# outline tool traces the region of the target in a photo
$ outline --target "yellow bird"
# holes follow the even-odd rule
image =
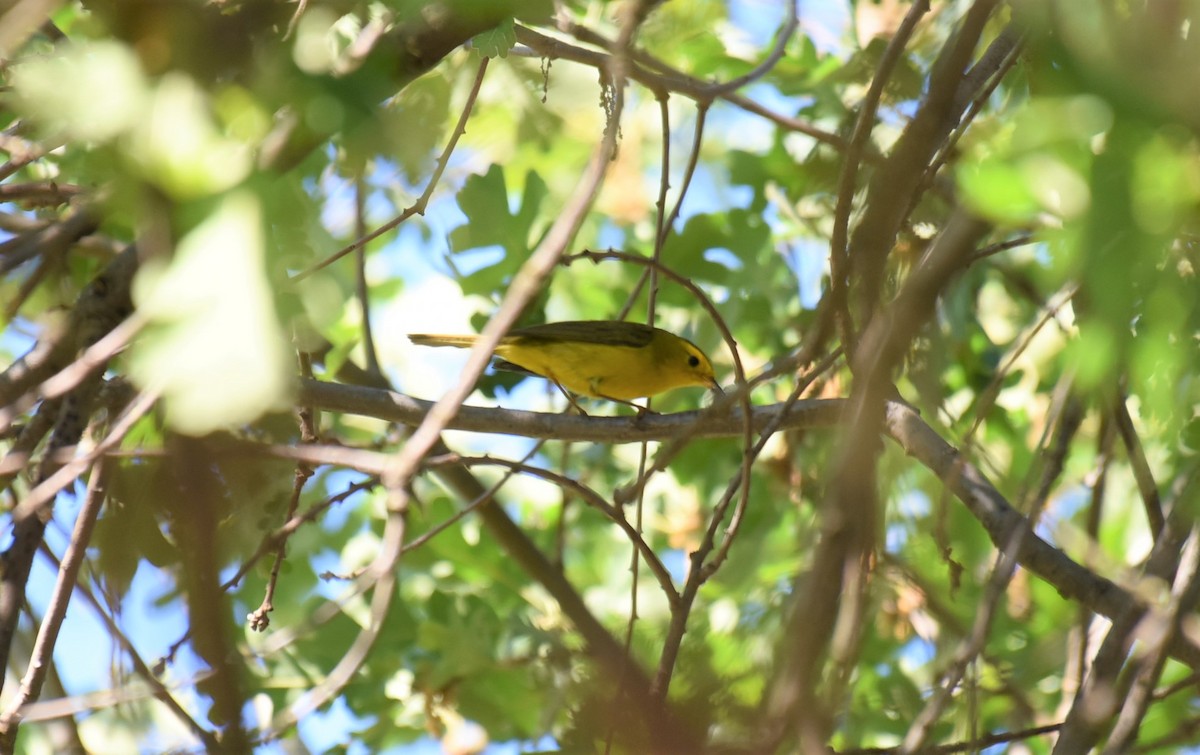
[[[696,345],[667,331],[647,325],[617,321],[573,321],[550,323],[512,330],[499,341],[493,353],[499,357],[495,367],[540,376],[553,381],[574,405],[569,392],[629,404],[632,399],[651,396],[678,387],[703,386],[720,391],[710,360]],[[410,334],[409,339],[417,345],[469,348],[477,341],[478,335]]]

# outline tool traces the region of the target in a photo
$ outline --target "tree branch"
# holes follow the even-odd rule
[[[744,416],[738,407],[720,413],[711,409],[665,414],[647,414],[639,418],[623,416],[619,417],[580,416],[483,407],[461,406],[444,427],[448,429],[536,438],[605,443],[628,443],[676,438],[683,432],[695,438],[730,437],[744,434]],[[370,417],[415,426],[431,411],[435,403],[384,390],[304,379],[299,383],[297,400],[324,410]],[[845,406],[842,400],[800,400],[786,412],[780,430],[833,426]],[[751,407],[750,422],[753,432],[759,432],[776,418],[784,404]]]

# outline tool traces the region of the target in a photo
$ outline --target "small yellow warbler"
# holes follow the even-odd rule
[[[643,324],[617,321],[576,321],[550,323],[512,330],[500,340],[493,353],[501,358],[496,368],[529,373],[550,379],[562,390],[586,396],[627,403],[636,398],[651,396],[673,388],[698,385],[720,390],[710,360],[699,348],[689,341],[664,330]],[[409,334],[410,341],[419,345],[469,348],[477,341],[478,335]]]

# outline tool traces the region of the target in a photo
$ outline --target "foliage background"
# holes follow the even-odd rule
[[[1197,372],[1196,213],[1198,197],[1195,3],[837,2],[794,8],[765,0],[644,2],[93,2],[0,15],[4,70],[0,244],[2,493],[13,535],[4,559],[0,644],[7,662],[0,741],[21,751],[242,750],[371,752],[439,744],[446,750],[879,752],[955,744],[961,751],[1177,751],[1200,740],[1195,688]],[[591,417],[534,417],[516,410],[561,411],[562,400],[539,381],[487,373],[453,419],[407,397],[462,403],[484,356],[415,349],[402,335],[623,316],[686,334],[712,355],[732,401],[715,402],[689,390],[654,399],[655,417],[595,404]],[[50,504],[54,510],[27,584],[18,564],[39,543]],[[739,400],[763,407],[748,428]]]

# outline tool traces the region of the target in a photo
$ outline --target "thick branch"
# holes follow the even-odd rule
[[[744,428],[740,408],[719,414],[704,410],[665,414],[648,414],[636,419],[629,417],[588,417],[504,409],[462,406],[445,428],[534,438],[605,443],[629,443],[671,439],[683,433],[699,438],[744,436]],[[414,426],[419,424],[434,404],[391,391],[302,379],[299,384],[298,402],[329,411],[367,416]],[[779,430],[833,426],[837,422],[843,405],[841,400],[801,400],[791,407]],[[754,431],[759,432],[775,418],[783,404],[753,407],[751,420]]]
[[[962,457],[911,409],[900,403],[890,403],[887,412],[886,431],[907,453],[939,476],[949,489],[982,524],[996,547],[1003,548],[1018,530],[1024,530],[1018,554],[1020,564],[1054,586],[1063,598],[1076,601],[1094,611],[1114,620],[1139,605],[1131,593],[1109,580],[1090,571],[1044,540],[1033,531],[1027,519],[1014,509],[977,468]],[[1170,645],[1170,655],[1193,668],[1200,668],[1200,649],[1179,637]]]
[[[864,319],[877,307],[882,287],[886,260],[906,214],[912,206],[913,196],[925,173],[926,168],[959,120],[971,100],[960,96],[961,84],[985,24],[996,4],[996,0],[981,0],[973,5],[953,39],[945,47],[934,68],[924,102],[897,142],[892,153],[871,179],[867,205],[850,241],[849,260],[853,272],[858,273],[861,287],[858,296]]]

